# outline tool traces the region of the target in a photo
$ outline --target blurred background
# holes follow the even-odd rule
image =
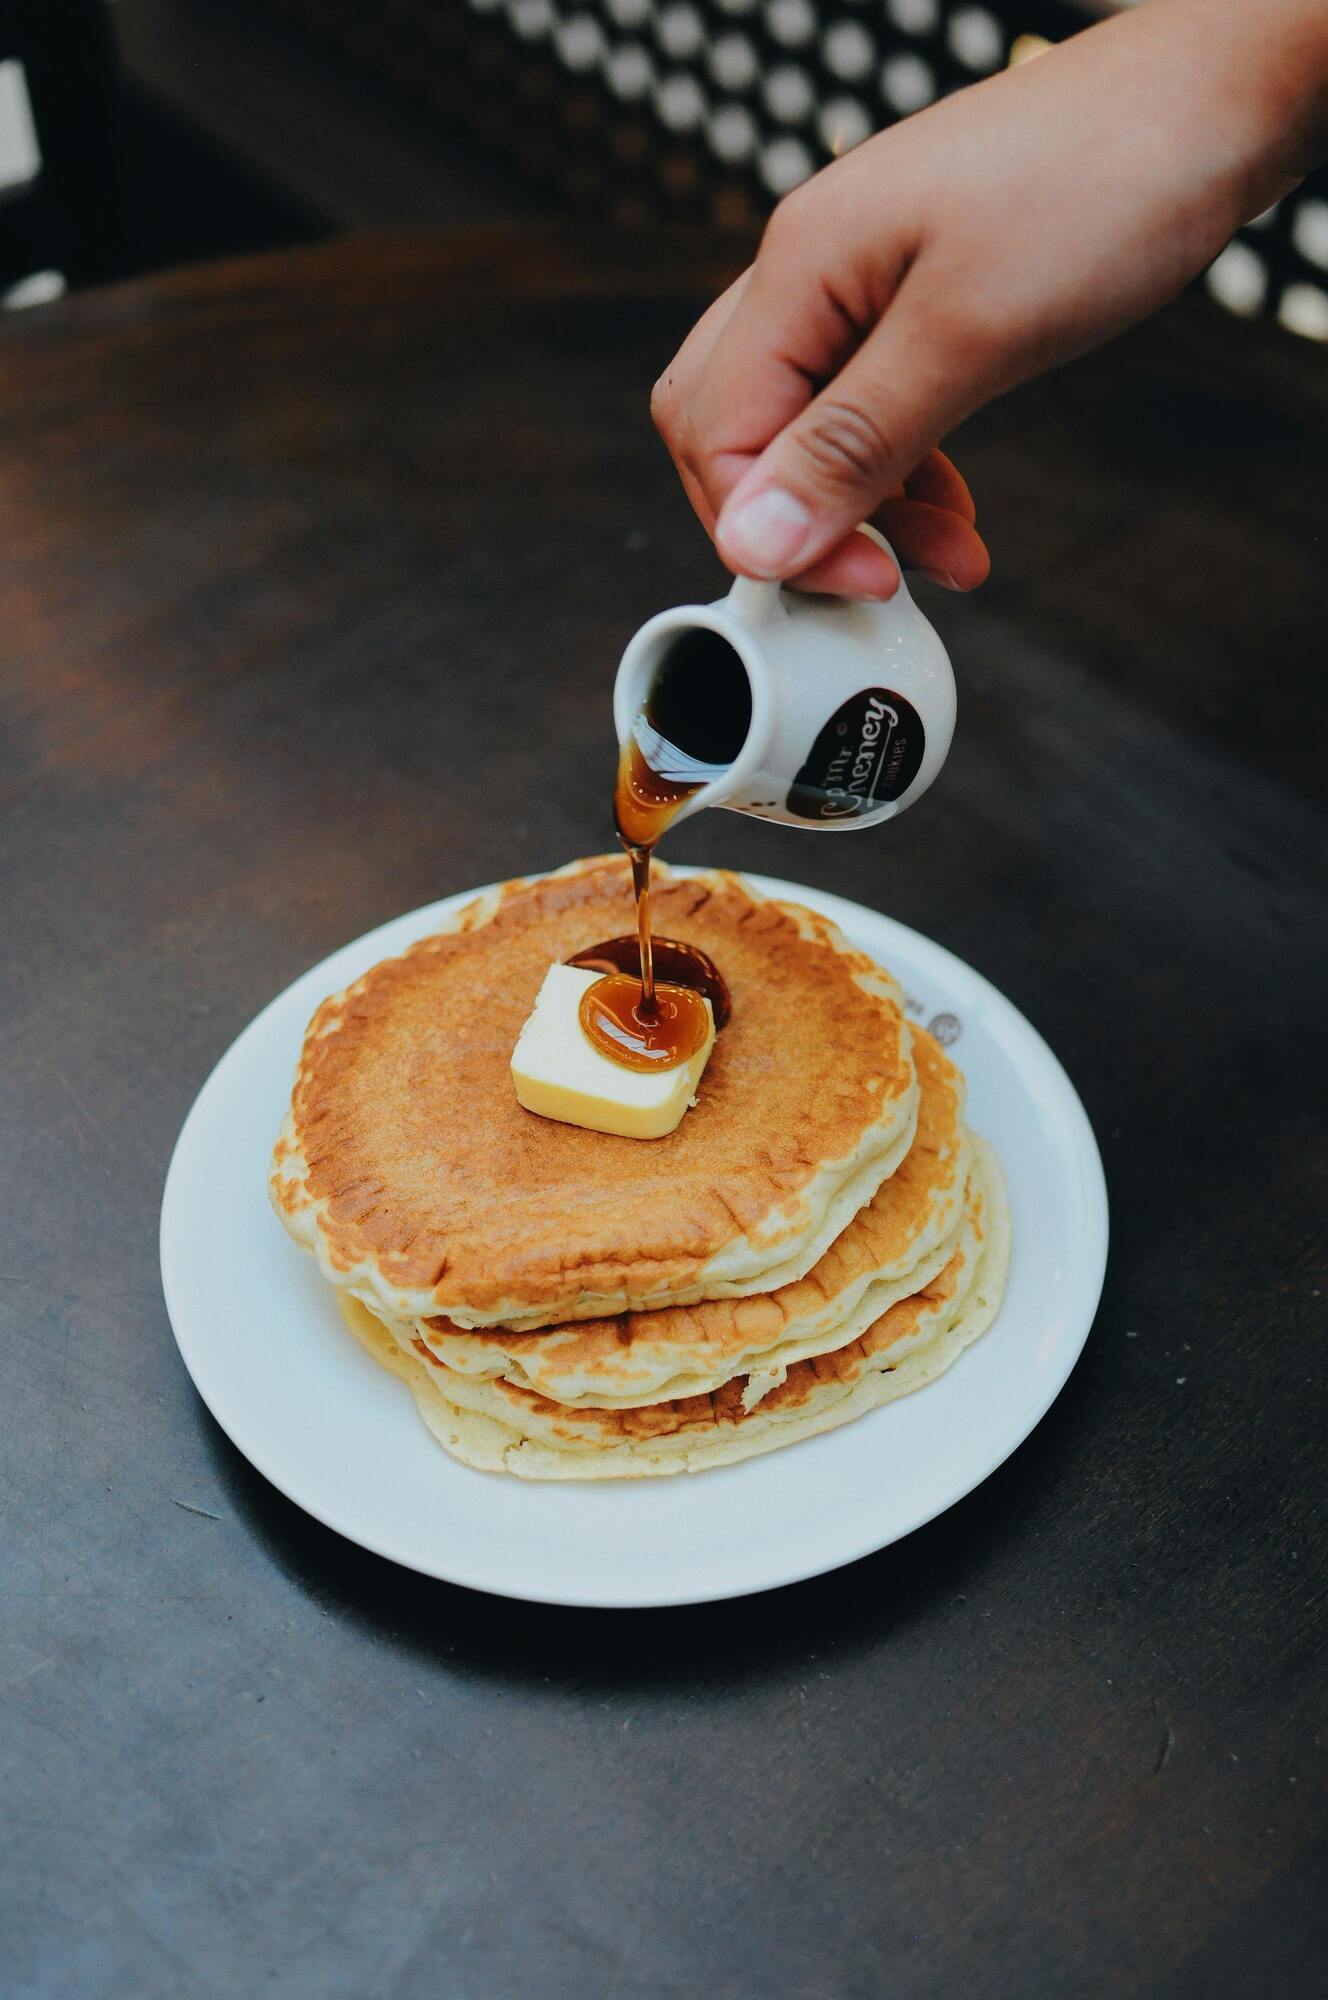
[[[495,221],[567,212],[600,213],[628,226],[659,216],[751,230],[776,200],[835,154],[944,94],[1072,34],[1102,9],[1064,0],[454,0],[4,0],[0,7],[0,298],[10,311],[45,301],[74,286],[200,258],[287,244],[351,228]],[[1321,173],[1239,234],[1200,282],[1232,314],[1271,317],[1305,338],[1328,340],[1328,175]]]

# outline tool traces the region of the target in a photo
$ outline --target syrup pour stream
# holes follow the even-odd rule
[[[652,935],[650,916],[650,863],[655,844],[687,801],[736,760],[751,726],[751,694],[746,672],[736,651],[718,634],[700,628],[683,634],[664,657],[619,761],[614,797],[615,826],[631,862],[638,936],[612,939],[576,955],[569,963],[604,970],[604,976],[583,996],[579,1017],[591,1042],[612,1059],[632,1069],[667,1068],[689,1059],[703,1043],[708,1030],[705,1001],[708,997],[717,1030],[730,1016],[729,993],[719,970],[701,948]]]

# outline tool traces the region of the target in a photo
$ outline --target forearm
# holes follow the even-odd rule
[[[1145,0],[1143,4],[1095,30],[1081,42],[1085,58],[1101,62],[1114,38],[1129,42],[1132,64],[1151,51],[1150,70],[1157,114],[1164,118],[1196,116],[1205,128],[1214,159],[1226,161],[1233,229],[1270,205],[1328,156],[1328,0]]]
[[[657,418],[695,503],[729,565],[750,574],[811,577],[814,586],[864,590],[862,537],[846,543],[848,531],[896,494],[939,437],[990,398],[1103,340],[1163,305],[1218,254],[1236,229],[1283,196],[1328,149],[1328,0],[1144,0],[1144,4],[1075,35],[1038,59],[964,90],[893,126],[829,167],[780,205],[745,280],[701,323],[656,391]],[[918,559],[937,572],[951,568],[935,546]]]

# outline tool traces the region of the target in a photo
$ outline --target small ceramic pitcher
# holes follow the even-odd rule
[[[727,596],[707,605],[682,606],[659,613],[645,624],[625,649],[615,684],[614,715],[620,746],[636,738],[651,759],[646,711],[650,695],[683,635],[700,631],[718,634],[737,656],[749,682],[751,715],[745,741],[728,764],[694,767],[705,780],[677,813],[675,821],[709,806],[720,806],[815,831],[855,829],[881,823],[905,809],[927,790],[947,756],[955,721],[957,691],[948,654],[935,630],[913,601],[904,580],[889,602],[853,601],[787,591],[781,585],[737,578]],[[692,699],[704,701],[703,680]]]

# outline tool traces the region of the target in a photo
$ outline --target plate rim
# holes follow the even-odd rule
[[[1110,1242],[1109,1202],[1100,1150],[1083,1102],[1062,1063],[1033,1023],[991,980],[948,948],[884,912],[834,892],[753,871],[737,871],[761,894],[809,903],[851,934],[861,917],[906,939],[916,958],[937,968],[938,983],[966,985],[1052,1082],[1071,1131],[1087,1236],[1083,1259],[1081,1329],[1063,1343],[1057,1366],[1046,1375],[1016,1434],[1009,1431],[944,1500],[925,1503],[884,1538],[871,1528],[848,1550],[774,1569],[738,1583],[674,1591],[541,1588],[494,1582],[460,1562],[425,1564],[298,1493],[262,1451],[255,1452],[239,1441],[210,1394],[205,1364],[197,1369],[181,1325],[189,1316],[176,1288],[171,1235],[193,1129],[206,1116],[230,1066],[242,1062],[245,1049],[294,990],[345,955],[371,948],[387,933],[406,929],[423,937],[447,914],[489,892],[496,883],[465,889],[393,917],[335,948],[290,981],[249,1020],[213,1064],[189,1106],[171,1153],[162,1191],[158,1243],[163,1296],[174,1343],[195,1391],[232,1446],[283,1497],[332,1532],[383,1559],[437,1581],[507,1599],[577,1609],[667,1609],[757,1595],[837,1571],[899,1542],[968,1497],[1022,1446],[1058,1398],[1083,1352],[1100,1306]],[[670,863],[671,873],[682,876],[708,872],[700,864]],[[535,880],[552,870],[514,879]],[[409,948],[410,936],[392,952]]]

